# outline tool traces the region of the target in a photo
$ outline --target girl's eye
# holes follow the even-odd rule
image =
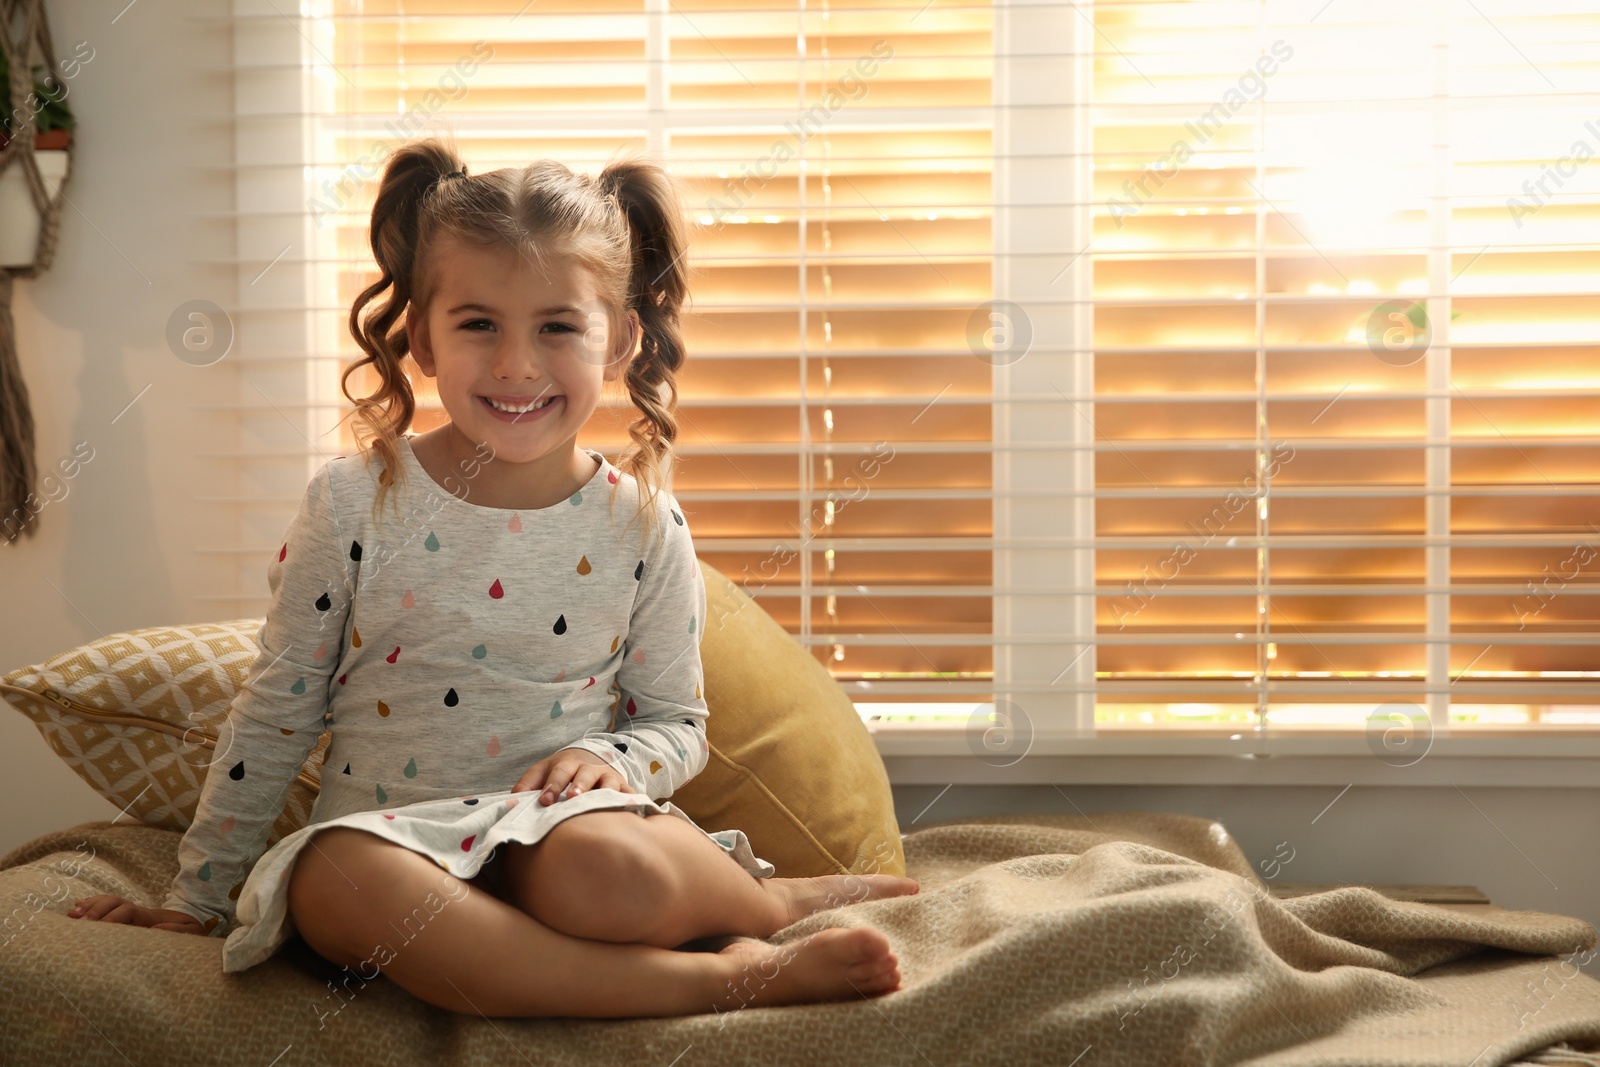
[[[480,318],[462,322],[460,328],[474,332],[483,332],[480,326],[491,329],[495,326],[490,320]],[[565,323],[555,322],[546,324],[546,328],[561,332],[574,333],[578,332],[575,328]]]

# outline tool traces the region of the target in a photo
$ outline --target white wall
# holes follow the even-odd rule
[[[234,255],[230,43],[225,4],[208,3],[47,4],[58,61],[86,41],[94,56],[71,81],[67,99],[79,123],[55,261],[41,278],[16,280],[13,310],[24,377],[31,394],[40,477],[83,440],[95,450],[62,499],[43,507],[35,536],[0,545],[0,674],[106,634],[137,627],[233,617],[226,607],[196,597],[226,591],[227,571],[194,549],[229,542],[232,517],[196,498],[233,492],[228,467],[195,458],[198,450],[234,447],[225,422],[192,406],[232,402],[237,386],[232,366],[193,367],[174,357],[165,340],[167,318],[183,302],[201,297],[229,307],[234,301],[232,268],[209,263]],[[0,852],[50,830],[117,814],[59,762],[29,721],[7,705],[0,706]]]
[[[227,423],[192,406],[230,403],[239,394],[231,366],[193,367],[172,356],[164,336],[171,310],[196,297],[232,305],[232,271],[220,264],[233,256],[230,44],[222,4],[188,5],[189,11],[146,2],[123,11],[52,4],[52,29],[62,55],[84,40],[96,49],[68,96],[82,125],[57,258],[42,279],[18,281],[14,308],[22,363],[33,400],[42,470],[86,440],[96,451],[63,500],[45,507],[36,536],[0,549],[0,670],[7,671],[120,629],[235,617],[231,604],[198,599],[231,589],[227,564],[195,550],[231,542],[231,513],[197,498],[234,492],[227,466],[195,458],[196,450],[233,448]],[[1574,914],[1600,925],[1600,793],[1593,789],[1474,788],[1476,809],[1451,788],[1356,788],[1312,825],[1331,794],[1325,787],[1122,787],[1061,785],[1082,811],[1171,810],[1220,819],[1254,862],[1271,857],[1278,841],[1292,841],[1296,858],[1279,880],[1471,884],[1505,906]],[[0,707],[0,853],[54,829],[118,814],[58,761],[25,717]],[[1073,812],[1071,804],[1053,787],[954,786],[924,813],[940,786],[908,785],[895,788],[901,825],[993,812]],[[112,420],[148,383],[153,386],[113,424]]]

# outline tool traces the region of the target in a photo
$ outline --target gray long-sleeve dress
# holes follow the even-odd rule
[[[596,451],[597,472],[576,494],[545,509],[486,508],[445,491],[419,463],[406,436],[399,445],[409,487],[399,516],[389,503],[377,528],[370,513],[381,460],[339,456],[320,467],[268,568],[270,607],[257,639],[261,651],[224,720],[193,823],[179,845],[180,869],[164,907],[219,921],[211,936],[225,935],[224,972],[241,971],[269,957],[294,930],[286,909],[287,873],[312,833],[332,825],[356,826],[416,850],[462,880],[473,877],[500,842],[537,842],[556,823],[586,811],[617,809],[690,818],[665,799],[702,770],[708,758],[699,648],[707,600],[690,532],[675,498],[662,489],[657,496],[658,532],[646,538],[637,510],[641,487]],[[536,792],[509,792],[527,768],[562,748],[581,748],[612,763],[635,793],[600,788],[541,805]],[[307,825],[261,853],[290,785],[325,728],[332,730],[319,795]],[[754,855],[742,830],[706,834],[755,877],[770,877],[776,868]]]

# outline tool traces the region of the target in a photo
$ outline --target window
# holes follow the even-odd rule
[[[722,2],[379,4],[329,0],[294,22],[269,12],[237,23],[261,47],[241,70],[242,198],[271,210],[244,214],[240,240],[266,263],[285,244],[301,291],[247,292],[240,315],[257,326],[241,389],[244,539],[273,540],[312,456],[354,448],[336,373],[357,354],[343,326],[352,297],[373,278],[364,233],[380,158],[409,135],[451,129],[476,172],[548,155],[595,174],[618,145],[647,150],[692,187],[694,287],[672,488],[689,511],[699,551],[815,653],[879,727],[1021,725],[1030,732],[1280,737],[1330,727],[1581,729],[1594,723],[1600,319],[1595,300],[1600,133],[1592,108],[1600,17],[1556,0],[1470,5],[1140,0],[1070,5]],[[585,441],[615,457],[631,411],[602,407]],[[418,433],[443,417],[420,377]],[[241,583],[260,585],[254,557],[241,556]]]
[[[690,187],[695,284],[685,321],[690,355],[680,379],[680,442],[671,485],[688,512],[701,556],[743,588],[848,684],[863,703],[923,695],[981,701],[991,667],[989,584],[991,369],[967,340],[976,307],[991,296],[990,10],[983,5],[950,11],[843,4],[543,4],[464,14],[452,6],[337,4],[327,12],[329,115],[315,124],[326,159],[318,215],[341,272],[325,303],[344,307],[374,277],[364,235],[375,183],[351,162],[382,155],[405,135],[448,127],[477,172],[549,155],[593,175],[619,145],[647,150]],[[635,413],[627,406],[598,410],[586,438],[615,457]],[[443,414],[420,375],[418,432],[437,425]],[[359,353],[337,328],[324,349],[346,363]],[[970,680],[958,697],[944,691],[954,678]]]
[[[1599,168],[1585,166],[1600,147],[1593,106],[1600,16],[1565,3],[1139,3],[1097,4],[1094,67],[1094,294],[1097,559],[1102,723],[1242,728],[1427,720],[1433,729],[1595,723],[1600,536],[1595,435],[1600,425]]]

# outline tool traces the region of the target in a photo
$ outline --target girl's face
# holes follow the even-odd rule
[[[443,235],[430,249],[428,268],[436,284],[425,314],[410,308],[406,326],[413,356],[424,374],[436,379],[439,397],[455,428],[473,445],[487,444],[507,464],[547,460],[548,472],[570,468],[578,433],[600,402],[604,382],[617,380],[633,353],[638,313],[628,310],[631,330],[614,337],[588,271],[565,259],[550,260],[551,278],[511,247],[483,247]]]

